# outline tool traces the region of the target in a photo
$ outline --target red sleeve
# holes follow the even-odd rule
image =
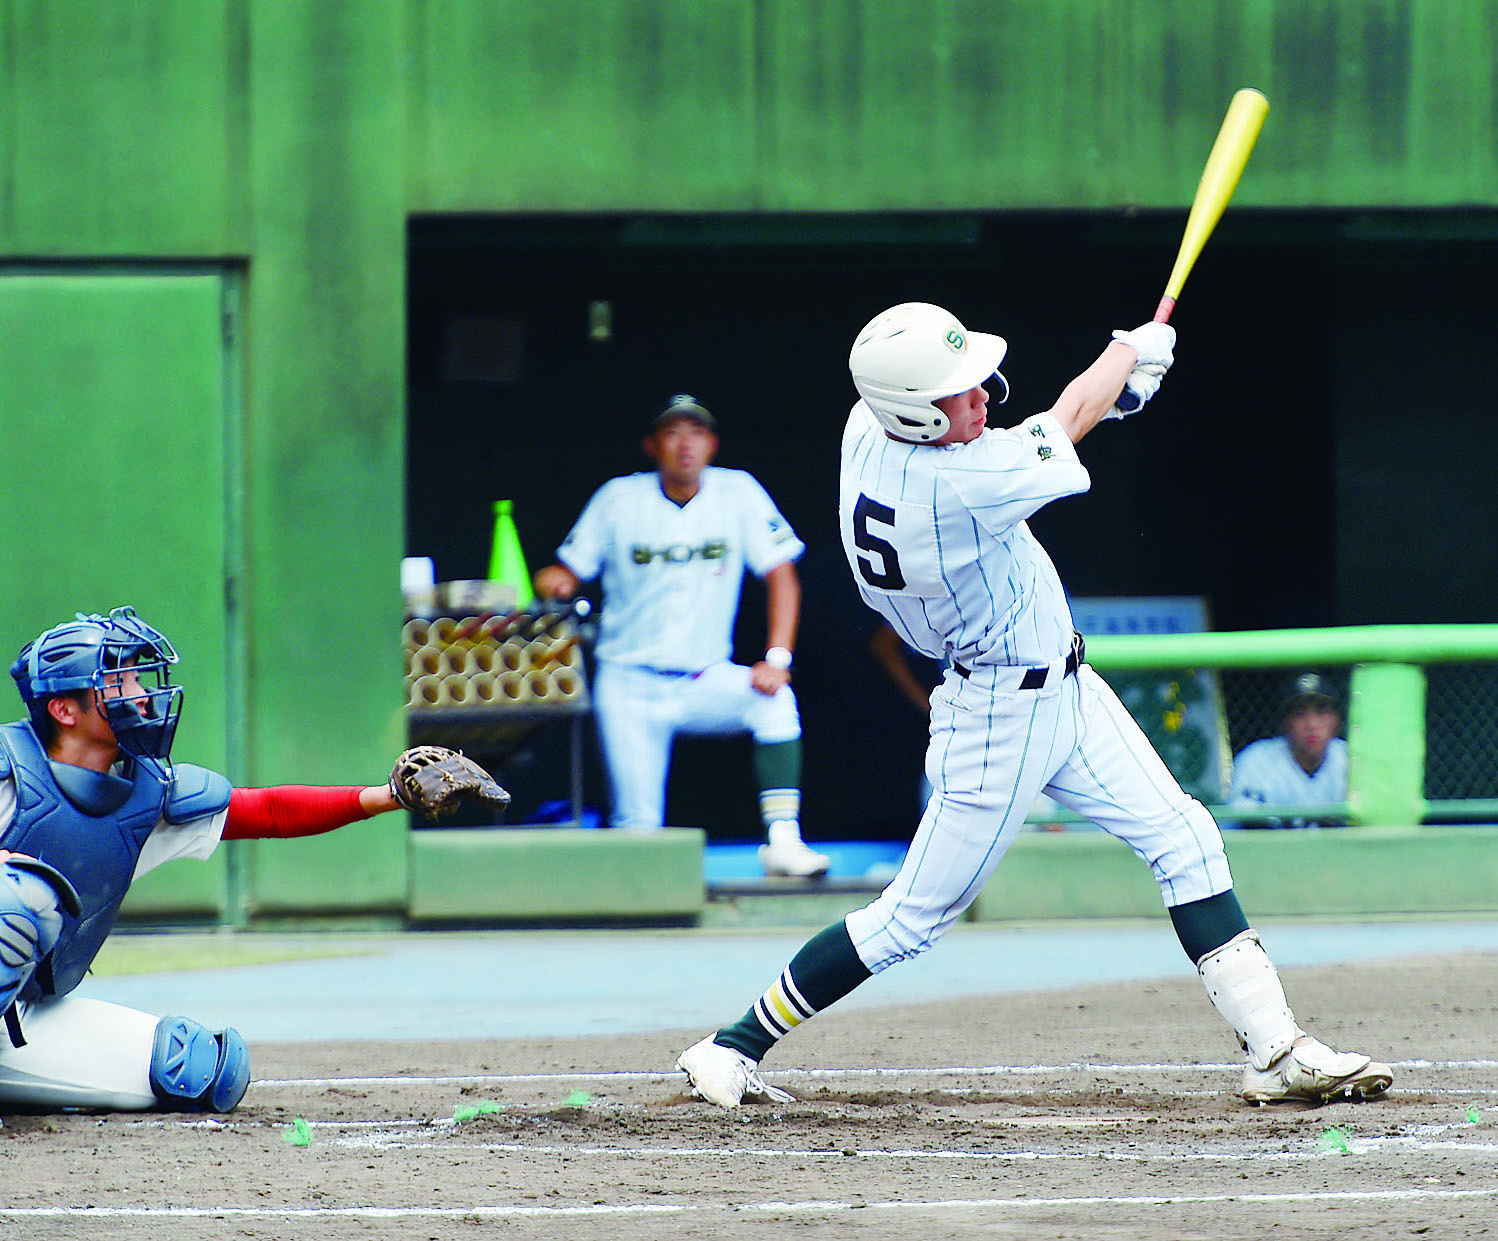
[[[359,805],[362,787],[278,786],[268,788],[232,789],[222,839],[287,838],[323,833],[371,816]]]

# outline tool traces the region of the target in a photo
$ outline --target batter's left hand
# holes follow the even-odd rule
[[[777,668],[764,661],[760,661],[751,667],[751,683],[754,689],[768,696],[772,695],[791,681],[791,671],[787,669]]]

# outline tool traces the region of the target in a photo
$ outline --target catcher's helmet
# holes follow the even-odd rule
[[[100,691],[98,701],[121,749],[135,756],[168,760],[181,708],[182,687],[170,684],[169,666],[179,659],[167,638],[126,606],[113,609],[108,615],[78,613],[73,621],[54,626],[23,647],[10,670],[34,722],[44,715],[46,701],[56,695],[84,690]],[[128,667],[135,675],[140,687],[127,689],[118,672]]]
[[[928,442],[941,438],[951,423],[933,403],[936,399],[965,392],[994,376],[998,381],[997,400],[1001,403],[1008,397],[1008,384],[997,370],[1008,348],[1003,337],[968,331],[953,314],[933,304],[913,302],[900,304],[876,316],[859,334],[850,352],[850,369],[856,388],[877,419],[892,434],[905,441]]]

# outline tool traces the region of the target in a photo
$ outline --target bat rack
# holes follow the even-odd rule
[[[496,618],[487,613],[466,617],[408,617],[402,633],[406,664],[408,734],[412,744],[434,744],[465,751],[502,779],[502,768],[547,728],[565,721],[569,729],[569,772],[570,826],[581,826],[583,815],[583,724],[591,710],[584,664],[584,634],[576,622],[586,611],[538,605],[531,610]]]

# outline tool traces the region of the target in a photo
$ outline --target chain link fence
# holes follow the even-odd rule
[[[1348,736],[1351,666],[1299,666],[1205,669],[1107,670],[1103,673],[1185,790],[1208,805],[1223,806],[1230,798],[1233,756],[1253,741],[1278,735],[1296,674],[1316,671],[1329,687],[1343,714],[1341,736]],[[1427,817],[1447,821],[1494,821],[1495,806],[1460,804],[1498,802],[1498,661],[1427,664],[1424,796],[1430,804]],[[1034,818],[1056,818],[1054,808],[1044,807]]]
[[[1498,662],[1432,664],[1427,669],[1425,796],[1430,803],[1498,799]]]

